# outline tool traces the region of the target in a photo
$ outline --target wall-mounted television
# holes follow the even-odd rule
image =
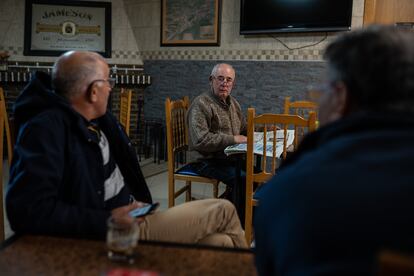
[[[289,32],[317,32],[340,31],[350,30],[351,26],[353,0],[241,0],[240,34],[257,34]]]

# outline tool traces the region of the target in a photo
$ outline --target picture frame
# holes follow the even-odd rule
[[[112,48],[111,43],[111,21],[112,6],[111,2],[73,1],[39,0],[26,0],[25,7],[24,55],[30,56],[58,56],[67,51],[74,50],[94,51],[107,58],[111,57]]]
[[[221,0],[161,0],[161,46],[220,46],[220,32],[221,10]]]

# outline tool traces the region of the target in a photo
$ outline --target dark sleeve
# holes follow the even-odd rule
[[[270,192],[271,192],[268,185],[274,185],[274,178],[271,181],[262,186],[255,197],[259,199],[260,204],[254,214],[255,251],[255,259],[257,270],[259,275],[277,275],[276,262],[276,236],[275,222],[277,219],[274,212],[267,203],[267,198],[264,197]]]
[[[104,239],[106,234],[106,221],[110,214],[108,211],[77,206],[75,202],[62,201],[62,192],[65,179],[63,179],[65,162],[65,132],[61,121],[40,119],[22,127],[15,147],[13,161],[10,173],[10,178],[6,201],[7,213],[12,229],[18,233],[24,233]]]
[[[254,214],[254,227],[256,243],[256,262],[259,275],[276,275],[280,274],[287,275],[314,275],[319,274],[310,272],[319,268],[316,264],[323,253],[318,251],[325,246],[322,243],[326,234],[330,232],[328,220],[331,220],[331,215],[325,216],[324,210],[331,208],[331,204],[327,204],[326,197],[323,193],[329,186],[333,187],[332,182],[319,177],[317,182],[315,176],[319,174],[314,172],[321,163],[311,162],[307,158],[302,161],[279,170],[277,174],[260,188],[254,196],[260,201]],[[324,182],[326,186],[320,184]],[[339,275],[333,273],[330,275]]]

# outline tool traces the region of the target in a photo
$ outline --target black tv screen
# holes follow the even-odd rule
[[[339,31],[350,30],[351,26],[353,0],[241,0],[240,34],[258,34],[269,33],[292,32],[316,32]]]

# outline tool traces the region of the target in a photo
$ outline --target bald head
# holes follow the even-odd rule
[[[104,66],[107,66],[106,61],[98,53],[83,51],[70,51],[59,57],[55,63],[52,72],[52,83],[53,87],[58,94],[68,99],[72,98],[87,90],[89,84],[100,74],[99,70]]]

